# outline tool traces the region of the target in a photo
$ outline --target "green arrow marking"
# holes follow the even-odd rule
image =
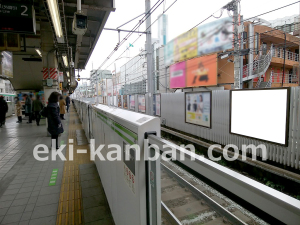
[[[53,169],[50,179],[49,184],[49,186],[53,186],[56,185],[56,181],[57,177],[58,169]]]

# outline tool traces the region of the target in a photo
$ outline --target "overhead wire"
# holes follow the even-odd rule
[[[300,1],[298,1],[293,3],[274,9],[269,11],[255,16],[249,18],[242,21],[244,21],[249,20],[256,17],[270,13],[286,7],[290,6],[299,2],[300,2]],[[201,24],[207,20],[212,17],[216,18],[220,18],[222,16],[223,12],[222,8],[221,7],[221,12],[219,17],[215,17],[214,14],[216,13],[214,13],[205,19],[203,20],[195,26],[194,27],[189,30],[191,30]],[[274,31],[278,31],[285,32],[278,29],[274,29],[261,33],[260,34],[268,33]],[[164,74],[157,76],[160,77],[169,76],[169,74]],[[136,40],[135,38],[135,40],[132,44],[136,42],[141,36],[140,34]],[[248,39],[250,37],[254,37],[255,35],[251,36],[248,36],[246,41],[246,42],[250,41]],[[123,55],[126,50],[117,58],[117,59]],[[149,27],[153,25],[152,24],[158,20],[157,18]],[[224,66],[228,64],[230,62],[227,62]],[[173,2],[172,6],[177,0]],[[237,39],[240,40],[242,40],[242,38]],[[251,49],[250,49],[250,51],[255,51]],[[257,51],[261,51],[263,50],[259,50]],[[109,67],[112,63],[108,66]],[[146,31],[148,29],[147,27]],[[167,11],[169,8],[166,10]],[[220,10],[216,11],[217,12]],[[116,60],[113,62],[114,63]],[[159,82],[161,85],[160,81]],[[159,61],[161,61],[160,59]],[[135,79],[137,79],[136,77]],[[162,76],[163,75],[165,76]]]

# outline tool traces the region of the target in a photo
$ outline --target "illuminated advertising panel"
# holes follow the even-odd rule
[[[128,109],[127,99],[127,95],[123,95],[123,107],[124,109]]]
[[[211,126],[211,108],[212,92],[210,91],[206,91],[204,92],[197,92],[185,93],[185,122],[210,128]]]
[[[144,112],[146,112],[146,108],[145,97],[144,95],[138,95],[138,112],[146,113]]]
[[[290,100],[289,102],[290,88],[273,88],[271,89],[265,89],[233,90],[231,92],[230,133],[257,139],[282,145],[288,146],[289,120],[289,108]]]
[[[135,96],[134,95],[130,95],[129,97],[130,105],[130,110],[133,110],[134,112],[135,108]]]

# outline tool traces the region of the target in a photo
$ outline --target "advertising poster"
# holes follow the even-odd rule
[[[101,85],[102,84],[98,83],[98,96],[102,96],[101,93],[102,93],[101,90]],[[97,95],[97,94],[96,93],[96,95]]]
[[[135,108],[135,96],[134,95],[130,95],[129,97],[130,105],[130,110],[133,110],[134,112]]]
[[[186,62],[179,62],[181,63],[177,63],[170,66],[170,88],[179,88],[186,87]]]
[[[174,42],[173,40],[169,42],[165,45],[164,50],[164,60],[166,65],[170,65],[174,63]]]
[[[122,98],[121,100],[122,96],[120,95],[118,95],[118,107],[122,108]]]
[[[196,58],[186,61],[186,87],[190,87],[207,86],[217,85],[217,54],[212,54],[214,55],[210,55]]]
[[[12,52],[4,51],[3,50],[0,54],[2,59],[0,65],[0,75],[11,78],[13,78],[13,57]]]
[[[200,56],[202,55],[225,50],[233,48],[232,47],[232,18],[228,17],[227,18],[219,19],[215,21],[198,27],[198,35],[199,39],[198,46],[198,55]]]
[[[156,116],[161,116],[161,96],[162,95],[158,94],[153,95],[155,96],[155,111],[154,111]]]
[[[64,79],[63,72],[59,72],[58,81],[59,82],[64,82]]]
[[[175,62],[178,61],[180,61],[192,58],[197,56],[198,52],[198,28],[194,28],[194,29],[184,33],[175,39],[174,40],[174,58]]]
[[[211,128],[211,93],[213,92],[207,91],[205,92],[197,92],[185,93],[185,101],[186,109],[185,107],[186,115],[185,117],[186,121],[184,122]]]
[[[123,107],[124,109],[128,109],[127,96],[128,95],[123,95]]]
[[[144,95],[138,95],[138,112],[146,113],[144,112],[146,112],[146,108],[145,97]]]

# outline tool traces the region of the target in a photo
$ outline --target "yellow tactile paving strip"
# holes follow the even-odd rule
[[[89,152],[89,150],[87,154],[77,154],[77,149],[89,149],[89,145],[79,146],[76,143],[76,129],[82,129],[81,123],[75,123],[75,120],[79,120],[78,116],[73,106],[71,106],[69,113],[69,134],[68,138],[73,139],[73,143],[74,161],[68,161],[69,156],[68,151],[66,151],[66,156],[67,160],[64,164],[64,169],[61,188],[58,211],[57,214],[57,225],[62,225],[73,224],[71,225],[83,224],[83,220],[82,216],[83,214],[82,207],[82,203],[81,188],[79,174],[79,165],[82,164],[92,163]],[[67,150],[69,149],[69,143],[67,143]]]

